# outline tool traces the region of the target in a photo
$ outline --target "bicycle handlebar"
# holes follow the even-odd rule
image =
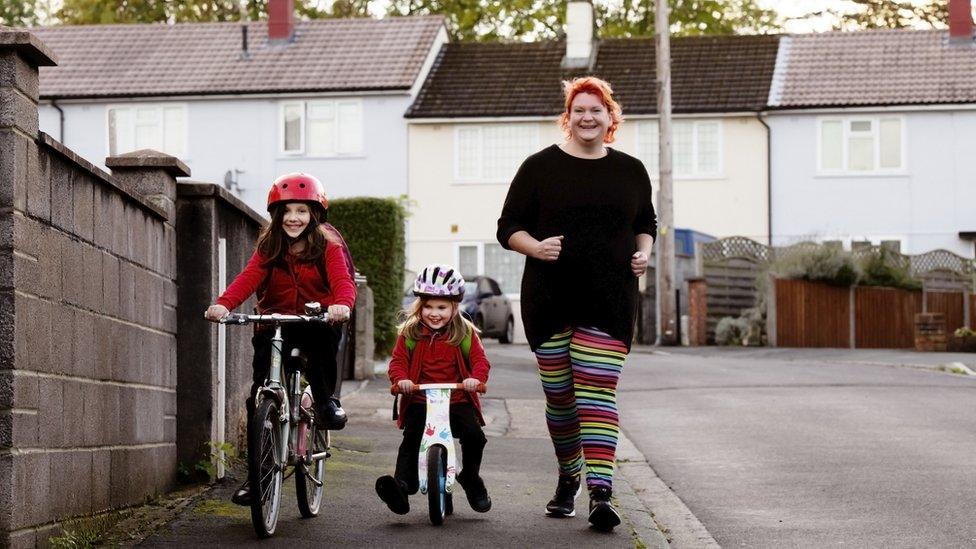
[[[463,390],[464,386],[463,383],[439,383],[419,384],[413,383],[413,390],[416,391],[428,389],[440,389]],[[401,394],[398,384],[392,384],[390,390],[391,395]],[[479,383],[477,387],[476,392],[484,394],[486,391],[486,383]]]
[[[329,314],[324,312],[319,315],[295,315],[274,313],[262,315],[251,315],[240,313],[229,313],[216,321],[221,324],[230,324],[241,325],[250,323],[269,324],[288,323],[311,322],[317,322],[324,323],[329,321]]]

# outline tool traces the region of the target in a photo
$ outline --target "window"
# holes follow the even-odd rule
[[[824,118],[819,120],[819,168],[821,173],[855,174],[870,174],[903,170],[903,125],[901,117],[848,117],[846,118]]]
[[[153,149],[182,159],[186,159],[186,105],[139,105],[137,106],[112,106],[107,109],[108,123],[108,155],[113,156],[143,149]]]
[[[721,125],[719,121],[675,121],[672,126],[672,166],[674,176],[681,178],[714,177],[720,176],[722,171],[721,142]],[[659,170],[659,126],[657,121],[640,121],[637,128],[638,156],[644,163],[650,176],[657,179]]]
[[[516,294],[520,292],[521,279],[525,261],[525,257],[521,254],[503,248],[497,243],[479,243],[456,244],[457,265],[463,275],[467,277],[482,275],[490,277],[498,283],[500,292],[508,294]]]
[[[455,179],[461,182],[481,182],[504,183],[510,182],[522,161],[538,148],[538,127],[534,124],[494,124],[492,125],[464,125],[456,127],[455,136]]]
[[[360,154],[363,146],[362,105],[360,100],[317,100],[313,101],[286,102],[281,104],[281,152],[285,154],[327,157]]]

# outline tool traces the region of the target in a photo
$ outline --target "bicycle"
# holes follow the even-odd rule
[[[272,341],[271,365],[267,379],[255,396],[255,409],[248,434],[248,480],[252,490],[251,509],[252,522],[258,536],[264,538],[274,534],[279,516],[282,481],[295,474],[299,512],[307,519],[318,515],[322,500],[325,463],[330,456],[331,443],[329,431],[316,428],[312,395],[309,386],[301,391],[301,374],[306,365],[305,359],[298,348],[292,350],[290,360],[282,361],[282,325],[288,323],[315,322],[327,323],[329,319],[318,303],[307,303],[304,315],[269,314],[257,315],[230,313],[217,322],[230,325],[273,324],[275,331]],[[284,475],[286,467],[293,467],[288,475]]]
[[[452,390],[464,390],[463,383],[431,383],[427,384],[414,384],[414,390],[424,390],[426,397],[426,424],[424,434],[420,444],[418,463],[419,492],[428,496],[429,520],[435,526],[443,524],[445,517],[453,514],[453,490],[456,479],[456,466],[455,449],[450,424],[450,403]],[[486,387],[484,383],[478,383],[477,393],[486,393]],[[396,396],[400,391],[395,383],[389,391]]]

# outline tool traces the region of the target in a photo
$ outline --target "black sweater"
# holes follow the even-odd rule
[[[565,327],[595,327],[630,346],[638,303],[638,282],[630,267],[632,255],[637,249],[636,235],[645,233],[656,237],[656,218],[651,199],[651,184],[645,168],[638,159],[610,148],[601,159],[584,159],[573,156],[554,145],[526,158],[513,179],[498,222],[497,239],[503,247],[510,249],[509,238],[522,229],[538,240],[563,235],[562,251],[557,262],[546,262],[527,257],[521,287],[521,311],[527,338],[533,351]]]

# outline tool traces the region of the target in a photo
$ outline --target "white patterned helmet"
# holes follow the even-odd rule
[[[459,271],[447,264],[432,264],[424,268],[418,275],[414,283],[413,292],[415,296],[441,298],[453,301],[461,301],[463,297],[465,281]]]

